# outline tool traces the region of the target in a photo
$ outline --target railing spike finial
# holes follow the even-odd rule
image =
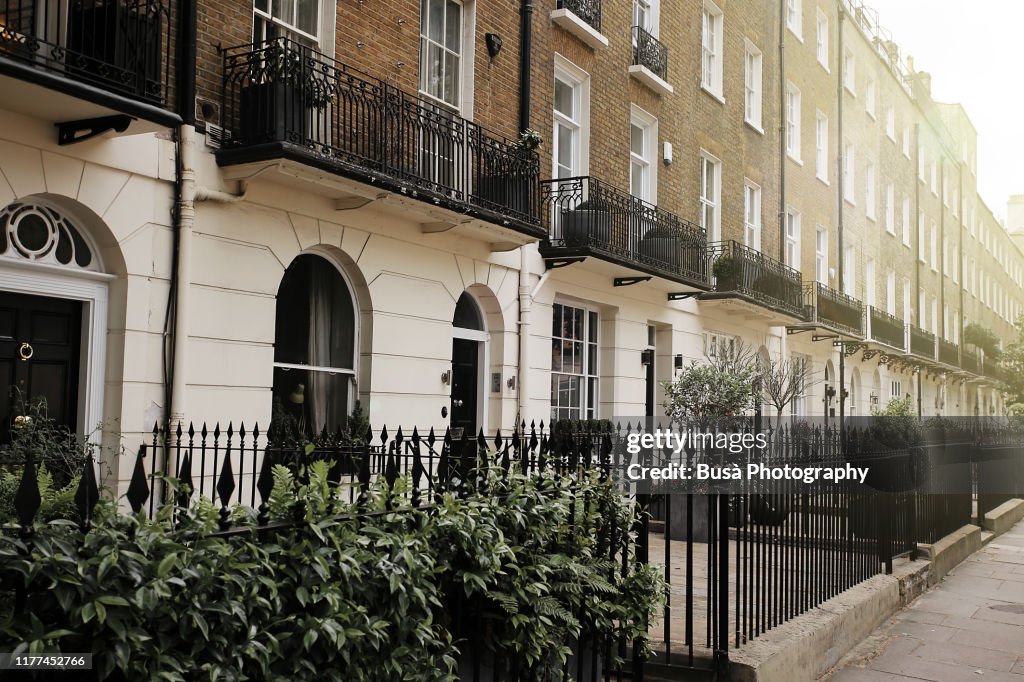
[[[144,443],[140,445],[137,454],[132,476],[126,494],[127,499],[132,509],[133,513],[138,514],[149,497],[151,492],[147,483],[145,470],[144,459],[146,455],[147,445]]]
[[[95,472],[93,455],[90,451],[87,455],[85,465],[75,495],[75,504],[79,515],[81,528],[84,532],[88,530],[91,524],[93,512],[98,502],[99,492]]]
[[[235,489],[234,475],[231,460],[230,453],[226,453],[224,459],[222,469],[216,486],[216,490],[221,501],[220,518],[218,522],[222,530],[226,530],[230,524],[230,512],[228,508],[228,504],[231,496]]]
[[[39,488],[37,471],[33,457],[30,453],[26,459],[20,482],[14,498],[14,507],[24,536],[30,535],[34,520],[42,501]]]

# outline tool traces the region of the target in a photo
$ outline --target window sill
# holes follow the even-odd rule
[[[749,120],[745,120],[744,122],[746,126],[761,135],[764,135],[764,130],[758,125]]]
[[[569,10],[564,8],[552,10],[550,17],[552,22],[577,38],[594,50],[600,50],[608,47],[609,42],[606,37]]]
[[[793,162],[797,165],[801,167],[804,165],[802,160],[796,155],[791,151],[787,151],[787,157]]]
[[[885,232],[894,238],[896,238],[896,233],[894,229],[889,229],[887,228]]]
[[[877,222],[877,216],[872,214],[866,214],[866,219],[872,222]]]
[[[877,121],[877,119],[876,115],[873,111],[867,110],[866,109],[866,113],[873,121]]]
[[[658,76],[645,66],[639,65],[631,65],[628,70],[630,75],[644,85],[656,93],[662,96],[666,96],[671,94],[675,91],[670,84]]]
[[[787,24],[787,29],[792,36],[803,45],[804,40],[802,36],[802,27],[799,32],[795,29]]]
[[[829,74],[831,73],[829,66],[825,63],[818,60],[819,64],[826,73]]]
[[[856,92],[851,86],[844,84],[844,90],[848,93],[854,98],[858,97]]]
[[[844,197],[844,202],[852,206],[856,207],[856,203],[855,200],[849,197]]]
[[[723,95],[717,93],[712,90],[706,85],[702,84],[701,89],[708,95],[720,103],[724,105],[726,102]]]
[[[826,178],[819,175],[817,175],[816,178],[817,180],[826,186],[830,186],[830,181]]]

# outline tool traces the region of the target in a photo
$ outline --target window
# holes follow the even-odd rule
[[[700,223],[704,229],[709,241],[720,241],[720,162],[712,157],[702,154],[701,158]]]
[[[745,121],[761,131],[762,123],[762,68],[763,60],[762,53],[749,41],[745,41]]]
[[[798,416],[805,416],[807,412],[807,384],[806,379],[811,372],[807,371],[803,371],[798,375],[805,379],[800,385],[791,404],[791,410],[793,415]],[[793,353],[792,358],[792,365],[795,367],[810,366],[811,358],[807,355]]]
[[[854,183],[855,177],[855,152],[852,144],[848,143],[845,146],[843,165],[843,193],[844,199],[852,204],[854,203],[855,191]]]
[[[908,159],[910,158],[911,140],[911,130],[909,124],[908,126],[904,126],[902,134],[902,154]]]
[[[854,247],[847,247],[844,251],[844,261],[843,266],[844,270],[843,277],[843,289],[844,293],[850,296],[854,296],[856,281],[856,252]]]
[[[787,87],[786,102],[786,141],[787,151],[790,157],[798,161],[800,160],[800,114],[801,98],[800,91],[790,82]]]
[[[930,266],[933,271],[937,271],[938,267],[938,238],[937,225],[933,219],[930,226]]]
[[[866,84],[865,91],[865,111],[873,120],[876,116],[876,84],[873,79],[869,79]]]
[[[815,161],[816,177],[828,183],[828,119],[820,110],[816,114],[815,141]]]
[[[918,255],[918,259],[921,263],[925,263],[925,255],[926,251],[925,246],[925,220],[923,211],[919,211],[917,237]]]
[[[319,30],[319,0],[256,0],[254,6],[253,37],[254,43],[281,37],[293,38],[305,44],[317,45]]]
[[[582,154],[586,146],[583,139],[584,125],[583,109],[584,89],[583,82],[568,72],[556,67],[554,79],[554,118],[552,146],[553,150],[553,170],[555,178],[567,178],[576,177],[584,173]]]
[[[786,23],[787,27],[798,38],[802,40],[802,5],[801,0],[786,0]]]
[[[896,283],[896,276],[895,272],[891,270],[887,272],[886,281],[886,310],[890,315],[895,315],[896,309],[896,291],[895,287]]]
[[[875,168],[872,162],[866,163],[865,187],[865,212],[868,219],[872,220],[876,220],[876,187]]]
[[[888,183],[886,187],[885,204],[885,227],[888,233],[895,235],[895,188],[893,183]]]
[[[865,268],[865,303],[869,306],[876,306],[876,267],[874,259],[870,257],[866,259]]]
[[[901,380],[892,380],[890,384],[890,399],[903,399],[901,384]]]
[[[925,329],[927,325],[926,295],[923,289],[919,289],[918,294],[918,327]]]
[[[793,208],[789,208],[786,213],[785,234],[785,256],[786,264],[800,271],[800,213]]]
[[[904,195],[902,202],[902,241],[905,246],[910,247],[911,243],[910,205],[910,201],[908,196]]]
[[[843,69],[844,67],[843,80],[843,85],[850,93],[855,95],[855,66],[856,66],[853,54],[849,51],[846,51],[844,56]]]
[[[450,0],[422,0],[421,9],[420,54],[420,91],[458,110],[461,102],[462,60],[463,7],[461,3]]]
[[[895,132],[895,111],[892,106],[888,106],[885,111],[885,125],[886,133],[890,140],[894,142],[896,141]]]
[[[744,188],[744,202],[745,228],[744,237],[745,245],[756,250],[760,251],[761,247],[761,191],[760,187],[745,179]]]
[[[708,358],[729,357],[735,353],[737,337],[717,332],[706,332],[704,340],[704,353]]]
[[[723,16],[721,11],[711,2],[705,0],[703,10],[702,39],[702,87],[718,97],[722,97],[722,68]]]
[[[827,71],[829,68],[828,48],[829,44],[829,23],[827,15],[820,9],[817,10],[816,35],[816,56],[818,61]]]
[[[930,164],[930,185],[931,191],[933,195],[938,195],[937,168],[937,162],[933,159]]]
[[[598,387],[598,314],[584,308],[555,303],[552,310],[551,419],[591,419],[597,417]]]
[[[638,108],[633,107],[630,128],[630,191],[632,195],[651,203],[657,203],[656,180],[656,166],[653,162],[657,144],[657,120]]]
[[[819,224],[816,229],[815,248],[815,275],[816,281],[824,285],[828,285],[828,237],[826,229]]]
[[[285,271],[277,294],[273,372],[273,411],[275,418],[283,420],[300,435],[311,438],[325,429],[333,430],[343,425],[351,409],[354,396],[357,315],[351,290],[339,270],[329,261],[319,255],[303,254],[295,258]]]
[[[633,5],[633,21],[632,25],[640,27],[653,34],[654,23],[653,18],[652,4],[651,0],[634,0]]]

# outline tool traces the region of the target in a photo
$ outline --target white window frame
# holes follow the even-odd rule
[[[854,296],[856,287],[856,250],[853,246],[845,248],[843,256],[844,260],[843,267],[844,265],[842,288],[844,293],[850,296]]]
[[[889,270],[886,275],[886,311],[891,315],[895,315],[896,303],[896,274],[893,270]]]
[[[574,135],[573,166],[569,177],[587,176],[589,166],[590,110],[590,78],[589,74],[556,53],[553,78],[561,81],[571,86],[573,90],[574,106],[578,112],[577,119],[570,118],[559,112],[552,106],[554,124],[552,135],[552,177],[559,178],[559,168],[557,151],[560,140],[559,124],[565,125]]]
[[[865,215],[870,221],[875,221],[877,216],[876,211],[876,190],[877,180],[875,176],[875,164],[871,161],[867,161],[865,169]]]
[[[795,161],[801,162],[801,93],[794,83],[788,81],[786,92],[786,147],[788,156]]]
[[[758,251],[761,251],[762,226],[761,203],[761,187],[745,177],[744,182],[744,241],[745,245]]]
[[[800,263],[801,247],[801,216],[800,211],[791,206],[786,209],[785,220],[785,264],[799,271],[801,270]]]
[[[895,235],[895,186],[892,182],[886,184],[885,205],[885,227],[887,232],[892,235]]]
[[[903,128],[902,139],[902,153],[907,159],[911,159],[911,129],[909,125],[905,125]]]
[[[865,95],[864,99],[865,103],[865,111],[874,121],[876,118],[876,105],[877,85],[874,78],[869,77],[865,86]]]
[[[843,86],[851,95],[856,96],[856,62],[852,51],[846,50],[844,55],[843,72]]]
[[[911,226],[910,201],[909,196],[905,194],[902,201],[902,242],[905,247],[910,248],[911,246]]]
[[[420,59],[419,76],[419,92],[421,96],[450,110],[461,113],[466,110],[466,85],[472,82],[472,66],[471,58],[472,34],[467,35],[467,26],[472,24],[471,8],[461,0],[452,0],[460,9],[459,48],[457,53],[450,49],[446,45],[437,43],[429,37],[429,28],[423,23],[429,21],[429,13],[421,13],[419,40]],[[455,54],[457,60],[456,96],[454,101],[439,97],[429,91],[426,86],[426,81],[430,76],[426,69],[429,62],[426,55],[430,46],[437,46],[446,54]],[[444,69],[436,77],[444,82]]]
[[[763,134],[762,123],[763,68],[763,54],[749,39],[745,39],[744,74],[744,121]]]
[[[702,15],[702,50],[701,73],[701,87],[717,98],[722,100],[723,94],[723,35],[724,13],[711,0],[704,0]]]
[[[826,228],[822,224],[817,224],[815,234],[815,280],[820,283],[827,286],[829,282],[828,261],[828,233]]]
[[[827,15],[818,7],[816,14],[816,57],[819,64],[828,72],[829,70],[829,20]]]
[[[828,143],[829,133],[828,126],[829,124],[827,116],[818,109],[815,119],[815,172],[818,179],[828,184]]]
[[[802,32],[802,0],[786,0],[786,25],[789,30],[798,40],[803,41]]]
[[[557,375],[580,378],[579,404],[577,408],[569,407],[577,410],[576,419],[597,419],[600,412],[600,396],[601,314],[596,308],[574,301],[556,299],[552,307],[552,345],[557,338],[559,340],[583,343],[583,372],[579,373],[561,371],[556,372],[553,366],[549,372],[552,379]],[[554,335],[554,317],[557,305],[583,312],[584,319],[582,340]],[[589,366],[589,345],[596,345],[594,368]],[[553,414],[557,408],[553,386],[549,405]],[[590,341],[592,325],[596,323],[597,327],[593,333],[594,341]]]
[[[933,272],[938,272],[938,231],[936,222],[932,219],[930,226],[930,267]]]
[[[644,134],[643,147],[643,156],[635,155],[630,144],[630,190],[633,195],[652,204],[657,204],[657,165],[655,161],[658,142],[658,119],[649,113],[635,105],[631,105],[630,132],[632,136],[632,126],[636,126],[642,129]],[[638,165],[643,165],[645,172],[645,186],[640,194],[634,193],[632,185],[633,168]]]
[[[896,142],[895,123],[895,109],[892,105],[886,106],[885,115],[885,128],[887,137],[894,143]]]
[[[852,205],[855,205],[855,178],[856,156],[855,149],[852,143],[847,142],[845,145],[843,164],[843,199]]]
[[[699,194],[700,216],[700,225],[705,231],[708,241],[716,242],[721,240],[721,212],[722,165],[720,160],[701,149],[700,156],[700,185]],[[707,177],[707,169],[709,164],[713,169],[712,186],[708,186]]]
[[[267,28],[274,27],[284,35],[316,46],[320,45],[324,24],[324,3],[319,0],[311,0],[317,9],[316,22],[317,33],[313,34],[299,28],[296,24],[273,16],[275,5],[291,5],[294,17],[298,15],[298,4],[303,0],[266,0],[267,6],[265,10],[257,8],[254,1],[253,6],[253,36],[254,42],[260,42],[276,37],[267,33]],[[259,22],[263,22],[263,35],[256,35],[259,27]]]

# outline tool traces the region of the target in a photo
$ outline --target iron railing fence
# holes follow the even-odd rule
[[[280,38],[224,50],[223,99],[222,114],[225,127],[231,132],[226,147],[249,147],[272,143],[286,143],[343,174],[389,186],[427,201],[462,210],[473,209],[492,222],[539,230],[539,156],[534,150],[459,116],[443,101],[411,94],[292,40]]]
[[[951,341],[940,338],[938,341],[938,357],[939,361],[948,366],[957,367],[959,366],[960,359],[959,355],[960,349],[959,345]]]
[[[36,0],[0,0],[0,57],[18,61],[79,82],[158,106],[169,103],[168,92],[175,55],[173,35],[173,19],[178,8],[169,0],[76,0],[57,2],[40,2]]]
[[[556,7],[560,9],[566,9],[570,11],[594,29],[599,32],[601,31],[602,10],[602,0],[557,0]]]
[[[902,320],[874,306],[868,306],[868,338],[873,341],[878,342],[899,350],[906,350],[905,326]]]
[[[965,370],[979,376],[983,375],[983,369],[981,359],[976,350],[969,349],[965,346],[961,350],[960,367]]]
[[[667,46],[654,37],[647,29],[641,26],[633,26],[633,64],[644,67],[663,80],[668,81],[668,68],[669,54]]]
[[[751,299],[767,307],[799,319],[805,319],[803,287],[800,272],[754,249],[734,241],[711,242],[708,249],[714,280],[714,292],[719,293],[734,293]]]
[[[707,243],[703,230],[672,213],[592,177],[582,176],[567,179],[546,180],[541,183],[544,214],[548,224],[548,242],[551,247],[570,249],[585,249],[593,253],[673,280],[703,288],[708,286]]]
[[[827,328],[859,338],[864,336],[864,307],[859,300],[836,290],[820,282],[805,283],[806,319]]]
[[[936,335],[915,325],[909,325],[910,353],[921,358],[934,361],[936,358]]]

